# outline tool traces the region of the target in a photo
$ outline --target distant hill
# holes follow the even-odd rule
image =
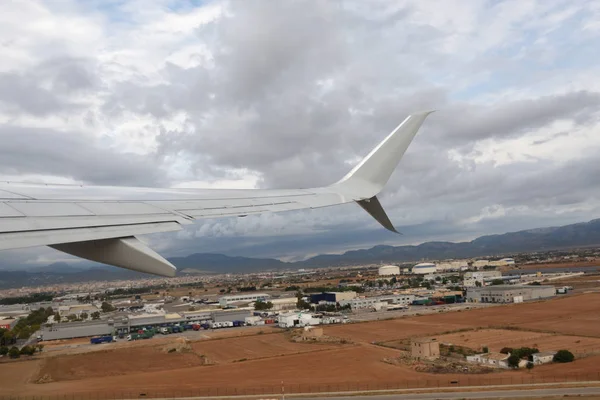
[[[232,272],[288,268],[292,265],[279,260],[270,258],[262,259],[260,258],[232,257],[221,254],[203,253],[195,253],[185,257],[175,257],[167,259],[179,269],[197,269],[205,271],[210,271],[215,273]]]
[[[321,255],[302,261],[289,263],[270,258],[265,259],[241,257],[230,257],[222,254],[198,253],[183,257],[176,257],[168,259],[179,269],[179,273],[228,273],[251,272],[310,267],[322,267],[384,262],[405,262],[425,260],[507,255],[513,253],[551,250],[600,245],[600,218],[591,221],[558,227],[540,228],[495,235],[486,235],[469,242],[428,242],[414,246],[377,246],[367,249],[349,251],[339,255]],[[49,266],[28,271],[0,271],[0,288],[86,281],[105,281],[143,277],[147,275],[123,269],[110,267],[99,267],[83,270],[64,263],[57,263]]]
[[[573,224],[560,227],[539,228],[496,235],[486,235],[469,242],[454,243],[450,242],[428,242],[414,246],[376,246],[369,249],[349,251],[340,255],[320,255],[295,264],[313,267],[343,265],[382,261],[387,262],[402,262],[432,259],[444,259],[499,255],[523,252],[542,251],[596,245],[600,245],[600,218],[588,222]]]

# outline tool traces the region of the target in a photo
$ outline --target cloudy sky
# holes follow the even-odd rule
[[[403,237],[384,231],[356,205],[245,218],[201,221],[182,232],[145,237],[164,256],[204,252],[297,259],[323,252],[335,252],[381,244],[414,244],[429,240],[468,240],[480,235],[583,221],[600,217],[600,79],[600,3],[596,1],[524,0],[507,1],[419,0],[321,1],[67,0],[59,2],[23,0],[0,2],[0,180],[106,185],[259,188],[311,187],[337,181],[410,112],[433,108],[439,110],[428,119],[380,198]],[[49,248],[0,252],[0,264],[29,265],[72,259]]]

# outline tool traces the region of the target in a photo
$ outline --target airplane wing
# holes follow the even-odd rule
[[[243,190],[201,189],[155,189],[151,188],[63,185],[43,185],[5,182],[0,184],[0,250],[44,245],[86,259],[142,272],[165,276],[174,276],[177,268],[137,239],[137,235],[178,230],[199,218],[241,217],[252,214],[315,208],[356,202],[387,229],[396,232],[376,196],[383,188],[429,112],[409,116],[341,180],[329,186],[309,189],[274,190],[250,189]]]

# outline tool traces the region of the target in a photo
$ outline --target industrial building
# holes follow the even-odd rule
[[[241,293],[239,294],[222,296],[219,300],[220,307],[226,307],[234,303],[249,303],[259,301],[267,301],[270,297],[270,295],[265,293],[255,293],[249,292],[251,293]]]
[[[349,300],[353,299],[357,297],[357,293],[353,291],[347,291],[343,292],[325,292],[317,294],[310,294],[310,303],[315,304],[333,304],[340,303],[345,300]]]
[[[65,317],[70,315],[74,315],[78,318],[80,318],[82,314],[87,314],[89,317],[92,313],[101,311],[99,308],[92,304],[78,304],[76,305],[62,305],[58,307],[58,312],[61,317]]]
[[[386,295],[361,298],[356,298],[349,300],[343,300],[338,303],[342,306],[344,306],[349,304],[352,310],[373,308],[377,309],[384,308],[381,306],[390,305],[409,305],[415,300],[415,296],[411,294],[400,294],[396,295]]]
[[[273,304],[273,306],[272,310],[276,311],[287,310],[291,310],[296,309],[296,305],[298,300],[296,297],[290,297],[286,298],[280,298],[272,299],[268,300]]]
[[[302,327],[320,324],[320,319],[315,317],[311,313],[299,312],[294,312],[292,313],[284,314],[280,314],[278,318],[278,323],[280,327],[285,328]]]
[[[39,332],[42,340],[49,340],[66,339],[99,335],[117,335],[121,333],[127,334],[132,331],[146,327],[153,327],[170,326],[182,324],[187,324],[191,322],[202,322],[210,320],[215,322],[238,321],[243,321],[252,314],[249,309],[232,309],[207,312],[197,312],[194,319],[178,313],[156,314],[145,314],[126,316],[113,319],[82,322],[59,323],[53,324],[43,324]]]
[[[497,285],[493,286],[468,288],[466,296],[467,302],[500,303],[516,303],[530,300],[553,297],[556,293],[555,286],[538,286],[530,285],[526,286],[508,285]]]
[[[468,268],[469,264],[468,260],[451,260],[449,261],[445,261],[440,263],[436,263],[437,271],[460,271]]]
[[[477,286],[477,281],[482,286],[486,283],[484,282],[492,281],[495,279],[502,279],[502,272],[493,270],[484,271],[466,272],[463,278],[463,287],[473,287]]]
[[[399,275],[400,273],[400,269],[398,266],[392,265],[385,265],[387,266],[383,266],[379,267],[378,271],[378,275],[381,276],[388,276]]]
[[[413,265],[412,272],[413,274],[417,274],[424,275],[434,273],[437,271],[437,266],[433,263],[420,263],[414,266]]]
[[[11,330],[17,323],[19,319],[10,317],[6,318],[0,317],[0,329],[2,329]]]

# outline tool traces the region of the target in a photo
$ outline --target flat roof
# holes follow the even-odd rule
[[[417,343],[424,343],[437,342],[437,339],[435,338],[417,338],[412,340],[414,341],[412,342]]]
[[[510,357],[508,354],[500,353],[489,353],[482,355],[486,358],[493,360],[501,361],[509,358]]]
[[[492,286],[478,287],[470,287],[467,289],[476,290],[488,290],[497,291],[506,290],[533,289],[531,290],[540,289],[548,289],[550,288],[555,289],[555,286],[545,285],[490,285]]]

